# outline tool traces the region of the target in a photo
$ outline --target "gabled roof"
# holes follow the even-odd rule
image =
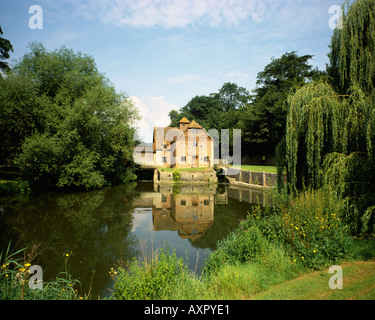
[[[198,124],[194,119],[188,126],[188,128],[192,128],[201,129],[202,127],[202,126]]]
[[[194,120],[190,123],[191,122],[184,117],[180,120],[180,122],[190,124],[181,129],[173,127],[154,127],[153,142],[153,150],[155,150],[157,145],[164,143],[165,139],[164,141],[166,135],[169,130],[176,130],[172,132],[179,133],[180,134],[175,135],[173,139],[170,143],[172,144],[175,142],[189,130],[187,129],[202,129],[204,133],[213,140],[213,138],[209,135],[205,129]],[[156,135],[156,131],[163,131],[163,134],[159,136]],[[158,137],[159,141],[155,141]]]
[[[190,123],[190,121],[185,117],[184,117],[178,122],[181,123]]]

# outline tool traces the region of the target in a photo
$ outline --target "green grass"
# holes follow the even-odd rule
[[[241,170],[245,170],[249,171],[258,172],[277,173],[277,167],[275,166],[266,166],[248,165],[243,165],[239,166],[236,165],[232,166],[228,166],[230,167],[237,168],[241,168]]]
[[[228,167],[239,168],[240,166],[242,170],[246,170],[256,172],[264,172],[262,171],[269,173],[277,173],[277,167],[275,166],[261,166],[251,165],[233,166],[229,165]],[[212,170],[212,168],[203,167],[201,168],[159,168],[160,171],[171,172],[177,170],[181,172],[190,172],[205,171]]]
[[[12,253],[10,251],[10,242],[6,250],[0,253],[0,300],[78,300],[87,299],[87,296],[83,297],[79,295],[78,290],[81,286],[79,281],[71,278],[67,271],[68,255],[66,253],[65,266],[65,272],[61,272],[56,276],[55,280],[49,281],[42,279],[42,288],[30,288],[29,281],[35,280],[30,274],[29,269],[32,265],[32,262],[38,254],[36,245],[27,249],[22,249]],[[21,254],[23,252],[23,259]]]
[[[201,168],[159,168],[160,171],[169,172],[179,171],[180,172],[192,172],[205,171],[209,171],[213,169],[211,168],[203,167]]]
[[[261,300],[350,300],[375,300],[375,261],[359,261],[346,263],[342,265],[343,277],[343,288],[333,290],[329,288],[329,279],[335,274],[330,274],[327,270],[312,272],[292,280],[273,287],[258,294],[249,297],[250,299]]]
[[[161,261],[162,271],[159,275],[157,268],[151,269],[155,276],[150,281],[147,270],[142,270],[143,266],[137,265],[137,273],[143,276],[136,278],[132,277],[120,278],[115,288],[119,289],[118,296],[122,296],[124,291],[130,288],[158,288],[156,294],[151,298],[166,300],[170,299],[191,300],[294,299],[375,299],[375,243],[373,239],[361,240],[351,237],[347,226],[338,212],[340,202],[332,195],[322,190],[301,192],[297,197],[283,195],[275,196],[275,208],[254,207],[248,215],[228,237],[218,242],[216,250],[210,254],[204,265],[204,269],[200,277],[190,272],[182,265],[176,265],[175,259],[165,259]],[[332,290],[329,286],[329,280],[333,275],[327,271],[331,265],[343,266],[344,290]],[[164,272],[165,269],[173,271],[169,273]],[[156,260],[155,265],[160,265]]]

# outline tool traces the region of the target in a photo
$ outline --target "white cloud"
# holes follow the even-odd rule
[[[155,97],[151,96],[147,96],[140,98],[132,95],[131,99],[139,111],[141,118],[135,125],[138,129],[138,134],[143,141],[148,142],[152,142],[153,132],[153,127],[163,127],[168,126],[170,122],[169,113],[172,110],[178,110],[181,108],[179,106],[172,104],[165,100],[164,96]]]
[[[264,0],[126,0],[122,1],[118,0],[87,0],[80,3],[80,10],[86,17],[90,16],[89,12],[95,11],[98,17],[105,22],[117,25],[129,25],[139,27],[161,26],[166,28],[179,27],[183,27],[194,24],[207,23],[212,26],[216,26],[220,24],[235,25],[250,19],[260,23],[267,11],[267,6]]]

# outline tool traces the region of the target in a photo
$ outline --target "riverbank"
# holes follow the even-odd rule
[[[349,299],[357,296],[375,300],[374,290],[375,286],[373,278],[365,276],[359,283],[359,277],[350,277],[352,268],[347,269],[347,263],[352,263],[355,270],[360,270],[360,265],[366,266],[362,273],[366,273],[375,266],[372,262],[375,257],[375,240],[359,240],[351,237],[347,226],[341,217],[337,215],[339,202],[330,195],[320,191],[308,191],[300,194],[297,198],[277,199],[277,205],[272,208],[264,208],[256,207],[227,238],[219,242],[217,248],[207,259],[202,274],[198,276],[189,271],[173,253],[162,252],[146,263],[135,261],[128,270],[119,269],[112,299],[166,299],[199,300],[232,299],[237,300],[262,298],[261,294],[270,290],[270,299],[284,299],[283,295],[279,296],[272,295],[271,292],[278,292],[277,286],[301,279],[315,278],[316,272],[326,275],[321,283],[308,282],[314,288],[305,292],[316,292],[316,297],[323,291],[320,297]],[[341,293],[333,296],[328,281],[333,276],[326,271],[333,265],[341,266],[344,271],[344,289]],[[285,298],[298,295],[298,285],[288,285],[289,291]]]

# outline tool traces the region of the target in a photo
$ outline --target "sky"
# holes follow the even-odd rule
[[[146,142],[152,142],[153,126],[167,126],[170,121],[168,114],[171,110],[178,110],[183,107],[195,96],[217,92],[225,82],[232,82],[251,91],[256,88],[256,77],[273,58],[278,58],[286,52],[296,51],[300,55],[310,54],[314,56],[310,63],[323,71],[328,61],[329,46],[337,13],[332,6],[340,6],[345,0],[57,0],[0,0],[0,25],[6,38],[12,43],[14,51],[11,55],[11,64],[26,53],[28,44],[35,41],[40,42],[50,51],[58,49],[62,46],[90,55],[94,58],[99,70],[112,82],[118,92],[125,92],[137,107],[141,118],[136,124],[140,137]]]

